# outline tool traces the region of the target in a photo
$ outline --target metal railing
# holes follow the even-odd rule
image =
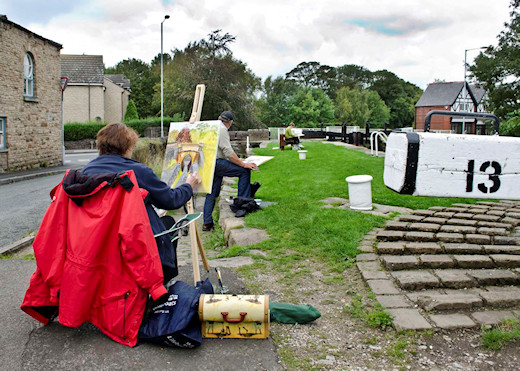
[[[481,112],[456,112],[446,111],[435,110],[428,112],[425,118],[425,122],[424,131],[429,133],[431,124],[431,117],[435,115],[455,117],[465,117],[485,119],[489,119],[494,121],[494,134],[497,135],[499,134],[499,120],[497,116],[493,114]]]

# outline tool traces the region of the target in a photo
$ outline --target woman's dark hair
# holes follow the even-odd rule
[[[134,147],[138,140],[139,136],[134,130],[121,123],[110,123],[99,131],[97,134],[97,148],[99,152],[99,155],[108,154],[113,154],[124,155],[129,149]]]

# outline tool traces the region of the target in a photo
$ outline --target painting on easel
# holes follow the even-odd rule
[[[214,120],[212,121],[200,121],[193,123],[186,122],[178,123],[171,123],[170,126],[162,174],[161,179],[172,188],[185,183],[188,174],[198,172],[201,178],[201,183],[194,192],[201,193],[211,193],[212,183],[217,151],[220,121]]]

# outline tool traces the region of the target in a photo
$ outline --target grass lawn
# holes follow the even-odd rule
[[[257,246],[271,252],[270,257],[275,260],[279,259],[281,264],[288,264],[287,255],[290,250],[290,260],[318,258],[343,270],[346,258],[353,257],[358,253],[357,246],[364,235],[372,229],[383,224],[386,218],[349,210],[335,209],[323,209],[320,200],[330,196],[348,198],[348,188],[344,178],[351,175],[368,174],[373,176],[372,191],[374,203],[406,207],[414,209],[427,208],[431,206],[447,206],[457,202],[475,202],[475,200],[455,198],[434,198],[400,195],[386,188],[383,182],[384,158],[377,158],[348,148],[317,142],[305,142],[305,148],[308,152],[306,160],[300,160],[297,151],[288,150],[284,151],[273,150],[271,146],[265,149],[255,149],[256,155],[267,155],[276,157],[260,166],[261,172],[253,172],[252,181],[259,181],[262,185],[255,197],[260,198],[265,201],[272,201],[277,203],[260,211],[246,216],[246,225],[267,230],[271,238]],[[225,254],[230,255],[241,253],[232,249]]]

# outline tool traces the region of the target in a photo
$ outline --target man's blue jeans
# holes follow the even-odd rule
[[[238,177],[238,197],[245,197],[249,198],[251,195],[251,170],[239,166],[234,164],[230,161],[225,159],[217,159],[216,162],[212,187],[212,192],[206,196],[204,206],[203,215],[204,224],[213,223],[212,213],[216,200],[220,193],[222,182],[224,176],[231,177]]]

